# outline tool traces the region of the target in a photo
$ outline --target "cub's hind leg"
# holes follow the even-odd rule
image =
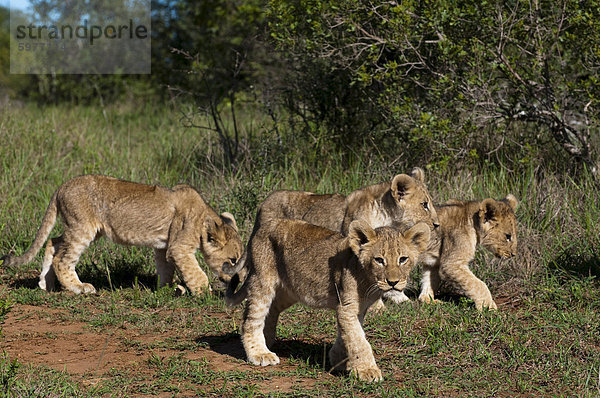
[[[158,286],[161,287],[168,285],[172,283],[175,270],[174,264],[168,261],[166,255],[166,249],[155,249],[154,252],[158,280]]]
[[[95,232],[85,231],[79,231],[75,233],[71,232],[63,234],[63,241],[58,247],[52,261],[52,267],[59,281],[64,288],[77,294],[83,293],[85,294],[92,293],[96,293],[94,286],[88,283],[82,283],[79,278],[75,270],[76,265],[80,257],[83,252],[95,238]]]
[[[248,361],[253,364],[264,366],[279,364],[280,361],[276,354],[269,350],[266,343],[265,334],[266,318],[267,318],[275,297],[275,287],[267,282],[259,280],[254,273],[251,281],[253,289],[250,290],[247,299],[247,305],[244,316],[242,327],[241,337]],[[271,318],[269,328],[273,328],[273,318]]]
[[[38,286],[42,289],[48,291],[54,291],[56,288],[56,274],[52,265],[53,259],[56,252],[63,241],[63,237],[62,236],[50,239],[49,239],[46,246],[44,257],[42,264],[42,270],[39,279]]]
[[[265,320],[264,333],[266,344],[268,348],[271,348],[276,338],[276,328],[278,321],[280,313],[287,309],[296,302],[296,301],[291,298],[282,290],[278,291],[272,303],[269,311],[267,316]]]

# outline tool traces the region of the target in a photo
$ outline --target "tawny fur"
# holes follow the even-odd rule
[[[346,235],[351,222],[355,220],[365,220],[374,228],[391,225],[394,221],[401,221],[413,225],[419,222],[426,222],[433,230],[434,224],[438,224],[438,218],[430,196],[424,182],[424,171],[419,168],[414,168],[410,175],[398,174],[390,181],[368,186],[354,191],[346,197],[339,194],[332,194],[320,195],[309,192],[295,191],[277,191],[270,195],[262,204],[257,217],[258,226],[266,220],[277,218],[300,219],[315,225],[321,226]]]
[[[514,196],[510,194],[500,201],[489,198],[482,201],[462,201],[452,200],[443,205],[436,206],[440,220],[440,226],[432,235],[427,251],[421,255],[420,261],[423,265],[423,270],[419,300],[423,302],[433,301],[442,281],[447,282],[460,293],[473,300],[477,309],[498,309],[487,285],[473,274],[468,265],[474,259],[476,247],[479,243],[499,258],[509,258],[517,254],[517,225],[515,212],[518,202]]]
[[[410,271],[421,251],[425,249],[429,240],[430,230],[426,223],[419,223],[403,233],[392,227],[371,228],[365,221],[355,221],[350,224],[347,238],[333,231],[298,220],[277,219],[264,222],[248,243],[246,265],[249,273],[243,285],[235,294],[230,283],[225,300],[231,305],[240,303],[244,298],[248,300],[241,331],[243,345],[250,363],[263,366],[279,364],[279,357],[267,348],[275,341],[277,321],[280,313],[297,302],[313,307],[335,309],[338,326],[338,336],[329,353],[330,362],[334,367],[347,370],[362,380],[377,381],[383,378],[376,364],[371,347],[367,341],[362,326],[366,310],[386,291],[404,289]]]
[[[259,207],[250,239],[263,224],[271,220],[281,218],[302,220],[346,235],[351,222],[355,220],[365,220],[374,228],[390,225],[395,222],[403,222],[409,226],[421,222],[426,222],[432,230],[439,222],[437,214],[425,184],[424,171],[416,166],[409,175],[405,174],[398,174],[390,181],[368,186],[353,192],[346,197],[339,194],[318,194],[302,191],[276,191],[270,194]],[[240,272],[239,278],[243,279],[245,275],[244,265],[246,252],[236,268],[223,268],[224,273],[231,275]]]
[[[81,282],[75,270],[79,257],[92,241],[103,236],[119,244],[152,247],[155,252],[156,267],[160,286],[172,283],[174,272],[178,270],[184,282],[194,295],[209,289],[208,278],[199,266],[195,256],[196,249],[200,249],[208,266],[216,273],[220,273],[224,263],[233,266],[240,258],[243,248],[233,216],[226,212],[220,216],[205,202],[197,191],[186,185],[177,185],[171,189],[125,181],[106,176],[86,175],[71,179],[59,187],[53,196],[32,245],[22,256],[16,257],[11,256],[5,257],[5,266],[18,266],[32,261],[47,239],[56,222],[57,214],[63,219],[64,231],[62,236],[48,240],[43,261],[39,284],[42,289],[53,290],[56,277],[64,288],[75,293],[95,293],[95,288],[90,284]]]

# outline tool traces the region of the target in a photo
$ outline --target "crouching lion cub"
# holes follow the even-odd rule
[[[482,201],[450,201],[443,205],[436,206],[440,220],[440,227],[432,234],[427,250],[420,256],[420,261],[423,265],[423,270],[419,300],[423,302],[432,302],[442,280],[449,283],[460,293],[473,300],[477,309],[481,310],[485,307],[492,309],[498,309],[487,285],[473,274],[468,265],[474,258],[477,244],[480,244],[500,258],[509,258],[517,253],[517,225],[515,212],[519,201],[510,193],[503,200],[486,199]]]
[[[420,252],[427,247],[431,231],[426,223],[417,224],[403,233],[391,227],[371,228],[368,223],[358,219],[350,224],[347,238],[333,231],[298,220],[279,219],[266,222],[256,232],[248,244],[246,264],[248,275],[239,291],[234,293],[239,277],[235,274],[228,287],[225,299],[229,305],[239,304],[246,297],[248,301],[241,330],[242,342],[249,362],[256,365],[274,365],[279,363],[279,357],[268,349],[276,338],[276,325],[280,313],[297,302],[313,307],[335,309],[337,318],[338,330],[337,338],[329,353],[330,363],[335,367],[348,370],[362,380],[379,381],[382,377],[362,327],[366,311],[385,291],[402,290],[406,284],[407,278]]]
[[[104,236],[118,244],[154,247],[156,267],[160,285],[171,284],[176,268],[193,294],[197,294],[209,288],[207,276],[200,268],[195,257],[195,250],[200,249],[208,266],[218,274],[224,265],[233,266],[241,256],[243,248],[233,216],[228,213],[218,214],[205,202],[197,191],[186,185],[178,185],[170,189],[125,181],[106,176],[86,175],[73,178],[61,185],[53,195],[32,245],[21,257],[4,256],[4,265],[18,266],[32,261],[48,237],[55,224],[58,214],[63,218],[64,235],[49,240],[45,251],[39,285],[44,290],[53,290],[56,277],[64,288],[75,293],[95,293],[95,288],[90,284],[81,282],[75,270],[79,257],[89,244],[100,236]]]

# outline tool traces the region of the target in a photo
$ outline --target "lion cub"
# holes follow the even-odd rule
[[[176,268],[187,286],[195,295],[209,288],[207,275],[200,269],[194,253],[199,247],[209,267],[218,274],[224,265],[233,266],[241,256],[243,248],[233,216],[228,213],[218,214],[205,202],[197,191],[186,185],[177,185],[171,189],[125,181],[106,176],[86,175],[73,178],[61,185],[53,195],[32,245],[21,257],[4,256],[4,265],[18,266],[32,261],[48,237],[55,224],[58,214],[63,218],[64,235],[49,240],[45,251],[39,285],[43,290],[53,290],[56,277],[64,288],[75,293],[95,293],[95,288],[90,284],[81,282],[75,270],[79,257],[89,244],[100,236],[104,236],[118,244],[153,247],[160,287],[171,283]]]
[[[368,223],[358,219],[350,224],[347,238],[333,231],[298,220],[280,219],[266,222],[256,232],[248,244],[246,266],[249,273],[238,293],[233,293],[239,280],[237,274],[230,283],[226,295],[226,300],[229,305],[239,304],[245,297],[248,301],[241,330],[241,337],[248,361],[253,364],[265,366],[279,364],[279,358],[266,347],[274,342],[276,335],[276,325],[281,312],[297,302],[313,307],[336,309],[338,336],[329,353],[330,362],[334,367],[345,368],[362,380],[378,381],[383,378],[376,364],[371,347],[367,341],[362,326],[366,310],[387,291],[404,289],[410,271],[420,252],[426,248],[431,232],[427,224],[419,223],[403,233],[391,227],[371,228]]]
[[[421,168],[415,167],[410,174],[398,174],[388,181],[364,187],[354,191],[346,197],[339,194],[315,194],[311,192],[297,191],[276,191],[269,195],[261,205],[257,214],[255,225],[255,229],[267,220],[277,218],[298,219],[339,232],[346,235],[351,222],[355,220],[366,220],[372,227],[389,226],[394,222],[401,221],[413,224],[420,222],[427,222],[432,230],[439,222],[433,203],[426,186],[424,173]]]
[[[403,222],[410,226],[423,221],[432,229],[438,226],[439,220],[426,186],[424,171],[416,166],[409,174],[398,174],[388,181],[368,186],[354,191],[346,197],[340,194],[318,194],[302,191],[274,191],[262,203],[257,212],[251,238],[263,224],[275,219],[291,219],[302,220],[346,235],[351,222],[355,220],[365,220],[373,227],[389,226],[396,222]],[[241,271],[240,278],[244,278],[246,269],[244,266],[246,251],[236,267],[223,267],[224,274],[233,275]]]
[[[445,205],[436,206],[440,220],[440,227],[432,234],[427,250],[420,256],[420,261],[423,265],[423,270],[419,300],[423,302],[431,302],[439,288],[441,280],[448,282],[462,294],[474,301],[477,309],[482,310],[485,306],[489,309],[498,309],[486,284],[475,276],[469,268],[469,264],[474,258],[477,244],[480,244],[498,257],[507,258],[514,256],[517,251],[517,225],[515,212],[519,201],[510,193],[503,200],[486,199],[482,201],[448,201]]]

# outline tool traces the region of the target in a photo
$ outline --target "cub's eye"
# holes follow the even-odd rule
[[[425,210],[429,210],[429,207],[428,202],[423,202],[422,205]]]
[[[511,234],[505,234],[506,240],[510,242],[512,238]]]
[[[209,234],[207,236],[207,242],[210,243],[215,243],[215,239]]]
[[[385,262],[383,258],[379,257],[375,257],[374,260],[377,264],[382,265],[384,265]]]
[[[404,256],[399,258],[399,263],[400,265],[404,264],[408,261],[408,257]]]

